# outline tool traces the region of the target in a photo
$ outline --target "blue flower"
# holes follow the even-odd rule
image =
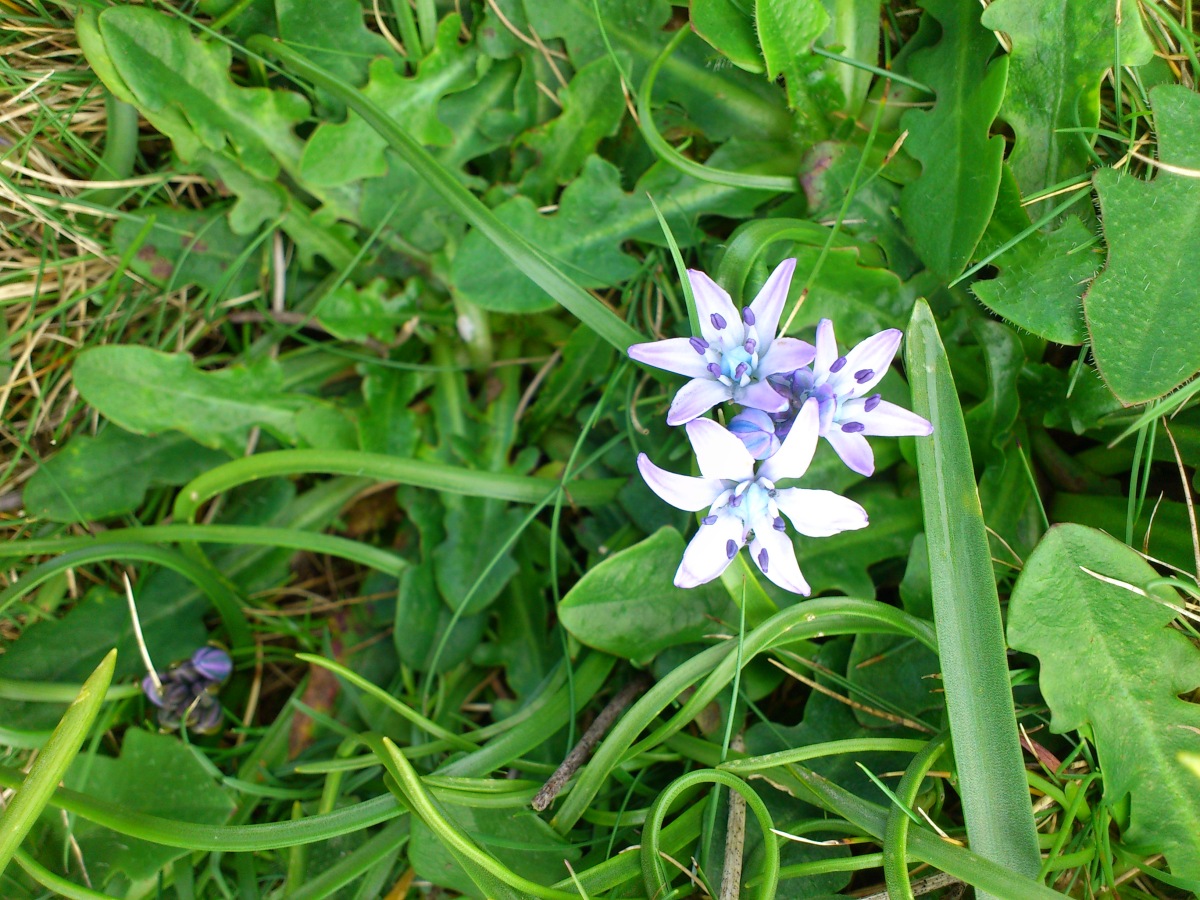
[[[832,323],[829,319],[821,319],[816,331],[816,356],[811,367],[800,368],[788,374],[772,374],[770,382],[781,396],[789,401],[789,410],[782,415],[776,414],[776,436],[785,440],[798,411],[813,399],[819,407],[819,434],[826,439],[849,468],[869,477],[874,471],[873,453],[866,436],[924,436],[932,433],[933,427],[929,421],[881,398],[880,393],[870,393],[886,373],[898,349],[903,333],[897,329],[889,329],[868,337],[844,355],[839,355]]]
[[[766,577],[787,591],[807,596],[811,591],[800,570],[782,513],[800,534],[817,537],[865,527],[869,522],[862,506],[830,491],[793,488],[776,489],[777,480],[802,476],[811,462],[817,441],[818,403],[810,402],[803,406],[790,433],[773,454],[758,466],[740,439],[711,419],[694,419],[686,424],[687,435],[696,455],[701,477],[679,475],[659,468],[643,453],[638,456],[638,468],[649,487],[665,501],[685,511],[709,510],[687,548],[673,582],[683,588],[695,587],[719,576],[748,541],[752,559]]]
[[[157,719],[163,728],[173,730],[184,725],[193,731],[204,734],[213,733],[219,729],[222,715],[221,706],[214,694],[233,671],[232,660],[226,652],[218,648],[205,646],[198,649],[191,658],[157,674],[161,689],[149,673],[143,680],[142,687],[145,695],[158,709]]]
[[[750,306],[739,315],[728,294],[703,272],[687,270],[698,313],[702,335],[631,345],[627,354],[636,361],[692,378],[677,392],[666,419],[669,425],[677,425],[692,421],[719,403],[732,400],[744,406],[771,412],[785,411],[789,404],[767,382],[769,376],[793,371],[812,362],[817,352],[810,343],[775,334],[797,260],[787,259],[776,268]]]

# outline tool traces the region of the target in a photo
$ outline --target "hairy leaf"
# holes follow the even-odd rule
[[[735,0],[690,0],[690,17],[693,30],[726,58],[747,72],[760,73],[765,71],[753,17]]]
[[[812,67],[809,58],[813,41],[823,33],[830,21],[829,15],[819,0],[755,0],[755,19],[759,42],[769,78],[784,77],[790,105],[797,106],[803,101]]]
[[[1200,284],[1192,271],[1200,238],[1200,180],[1193,174],[1178,174],[1167,169],[1159,171],[1153,181],[1145,182],[1108,168],[1096,173],[1094,181],[1099,198],[1108,255],[1105,266],[1083,300],[1097,368],[1115,395],[1127,404],[1144,402],[1165,394],[1200,370]],[[1181,85],[1163,85],[1151,91],[1160,159],[1166,164],[1192,170],[1200,169],[1200,152],[1195,139],[1200,130],[1200,95]]]
[[[1030,194],[1076,176],[1090,166],[1089,135],[1059,129],[1095,128],[1099,120],[1100,82],[1105,72],[1113,66],[1116,43],[1114,4],[1051,0],[997,0],[983,13],[983,26],[1008,35],[1012,45],[1008,85],[1001,113],[1017,135],[1009,160],[1022,194]],[[1153,49],[1143,30],[1136,0],[1121,0],[1120,50],[1122,66],[1137,66],[1148,62]]]
[[[1012,647],[1037,655],[1041,662],[1040,686],[1052,713],[1051,729],[1058,733],[1081,729],[1094,741],[1104,779],[1106,803],[1113,804],[1130,794],[1129,825],[1122,837],[1142,853],[1164,852],[1174,875],[1200,880],[1200,804],[1193,779],[1180,762],[1180,754],[1200,752],[1200,708],[1180,698],[1200,687],[1200,653],[1184,634],[1169,627],[1177,614],[1162,603],[1180,604],[1180,598],[1166,587],[1145,587],[1159,575],[1131,549],[1108,535],[1083,525],[1058,525],[1049,531],[1027,562],[1010,599],[1008,633]]]
[[[988,61],[995,48],[995,37],[979,24],[980,6],[951,0],[923,0],[922,6],[942,25],[942,39],[933,47],[917,51],[910,60],[909,72],[932,88],[937,98],[932,110],[911,109],[901,120],[909,135],[904,148],[923,165],[920,177],[905,187],[901,195],[901,216],[919,255],[934,272],[948,280],[965,268],[991,216],[1000,180],[1005,144],[1003,137],[988,135],[1003,97],[1007,73],[1007,60]]]

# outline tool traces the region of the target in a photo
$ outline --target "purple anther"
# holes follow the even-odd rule
[[[846,433],[859,433],[865,430],[863,423],[853,421],[844,423],[841,426],[841,430]]]
[[[757,342],[752,338],[745,340],[743,347],[747,353],[754,354],[757,344]]]
[[[829,370],[832,373],[837,373],[846,365],[847,361],[846,357],[843,356],[838,358],[830,365]]]
[[[715,515],[708,515],[701,520],[701,524],[706,526],[711,525],[716,523],[718,517]]]
[[[735,380],[739,381],[747,371],[749,367],[747,363],[739,363],[735,370],[733,377]]]
[[[753,310],[748,307],[743,310],[743,319],[746,325],[751,326],[755,325],[755,316]]]
[[[857,371],[854,376],[857,383],[862,384],[871,379],[874,375],[874,371],[871,369],[863,369]]]
[[[760,550],[758,558],[759,565],[764,574],[768,572],[768,562],[769,562],[767,550],[764,548]]]
[[[215,647],[206,646],[200,648],[193,654],[191,661],[197,672],[209,680],[215,682],[222,682],[229,677],[233,669],[233,664],[229,655],[224,651]]]
[[[778,516],[774,518],[772,525],[774,529],[783,533],[786,529],[786,524],[783,518]]]
[[[719,378],[721,376],[722,372],[720,365],[716,363],[709,363],[706,367],[709,372],[715,377]]]
[[[726,550],[727,556],[731,561],[736,554],[738,548],[736,542],[732,539],[728,539],[726,545]]]
[[[728,505],[732,508],[736,508],[739,507],[742,501],[742,494],[735,494],[731,499]]]
[[[864,412],[872,412],[882,402],[881,394],[875,393],[866,399],[864,406]]]
[[[712,313],[710,316],[710,320],[714,328],[721,330],[725,328],[727,324],[726,320],[718,313]]]
[[[703,355],[709,346],[708,342],[702,338],[697,337],[693,337],[688,341],[692,347],[698,354]]]

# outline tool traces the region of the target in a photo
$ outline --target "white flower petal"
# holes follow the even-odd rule
[[[709,507],[725,489],[720,480],[681,475],[662,469],[652,462],[645,453],[640,453],[637,460],[638,468],[647,485],[662,499],[676,508],[694,512]]]
[[[799,339],[783,337],[774,341],[764,356],[760,360],[756,370],[757,377],[764,381],[770,375],[778,373],[790,373],[812,363],[816,354],[815,346]]]
[[[701,330],[704,338],[710,342],[720,344],[724,347],[731,347],[744,341],[744,327],[728,293],[718,285],[706,274],[698,270],[688,269],[687,275],[692,288]]]
[[[783,589],[807,597],[811,592],[811,588],[801,573],[796,559],[794,546],[786,533],[770,528],[757,530],[750,546],[751,555],[755,563],[767,578]]]
[[[846,361],[839,371],[828,379],[828,383],[837,393],[856,397],[861,396],[874,388],[887,372],[901,341],[902,333],[899,329],[888,329],[865,339],[846,354]]]
[[[696,378],[686,384],[676,393],[667,416],[667,424],[674,426],[683,424],[701,415],[716,405],[732,398],[733,394],[732,388],[710,377],[706,378]]]
[[[764,477],[773,482],[786,478],[798,478],[807,471],[814,454],[818,437],[819,422],[817,400],[810,399],[804,404],[779,450],[762,463],[758,471],[759,477]]]
[[[717,520],[709,525],[702,524],[696,534],[688,544],[674,579],[674,585],[683,588],[691,588],[708,582],[719,576],[728,566],[745,542],[745,531],[743,523],[736,515],[717,515]]]
[[[659,341],[635,344],[630,346],[627,351],[629,357],[636,361],[661,369],[694,378],[710,378],[712,374],[707,370],[708,360],[703,353],[698,353],[689,338],[671,338]]]
[[[791,258],[781,262],[771,274],[749,307],[753,317],[753,326],[761,337],[764,346],[769,346],[775,339],[779,321],[786,299],[796,264],[796,258]]]
[[[686,423],[687,435],[695,453],[700,471],[705,478],[725,479],[740,482],[753,478],[754,460],[741,441],[732,433],[711,419],[698,418]]]
[[[839,357],[832,320],[824,318],[819,321],[816,331],[816,353],[814,369],[817,373],[824,373],[828,371],[829,367]]]
[[[865,436],[925,436],[932,433],[933,427],[929,421],[918,415],[895,404],[878,399],[869,404],[870,398],[855,398],[843,404],[839,418],[841,422],[857,421],[865,427],[860,433]]]
[[[737,403],[749,408],[763,410],[769,412],[781,412],[787,409],[789,401],[779,393],[766,381],[760,381],[734,389],[733,396]]]
[[[863,434],[842,432],[839,425],[834,424],[824,436],[834,450],[848,467],[852,470],[867,477],[874,473],[874,463],[873,452]]]
[[[868,525],[868,517],[865,509],[856,502],[828,490],[813,490],[793,488],[778,491],[774,499],[780,511],[784,513],[799,533],[811,537],[825,537],[845,531],[862,529]]]

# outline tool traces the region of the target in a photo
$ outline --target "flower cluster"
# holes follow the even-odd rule
[[[158,722],[165,729],[174,730],[184,725],[190,730],[207,735],[218,730],[221,720],[221,706],[215,695],[221,685],[232,673],[232,660],[226,652],[218,648],[206,646],[200,648],[187,660],[157,674],[158,682],[149,674],[143,679],[142,688],[147,697],[158,709]]]
[[[800,571],[784,517],[799,534],[816,537],[867,527],[867,514],[859,504],[829,491],[775,487],[781,479],[802,477],[811,462],[819,438],[824,438],[849,468],[869,477],[875,467],[867,436],[929,435],[933,426],[922,417],[882,399],[873,389],[888,371],[903,335],[894,328],[872,335],[842,356],[838,350],[831,321],[823,318],[816,329],[816,345],[775,334],[796,263],[790,258],[776,268],[752,303],[739,314],[727,293],[701,271],[688,270],[702,334],[632,345],[627,352],[635,360],[692,378],[675,396],[666,419],[669,425],[683,424],[697,459],[700,477],[680,475],[660,469],[643,453],[638,456],[638,468],[649,487],[667,503],[690,512],[708,509],[675,574],[676,586],[693,587],[718,577],[748,543],[752,559],[765,576],[786,590],[807,596],[811,591]],[[725,428],[702,414],[728,400],[745,407]]]

